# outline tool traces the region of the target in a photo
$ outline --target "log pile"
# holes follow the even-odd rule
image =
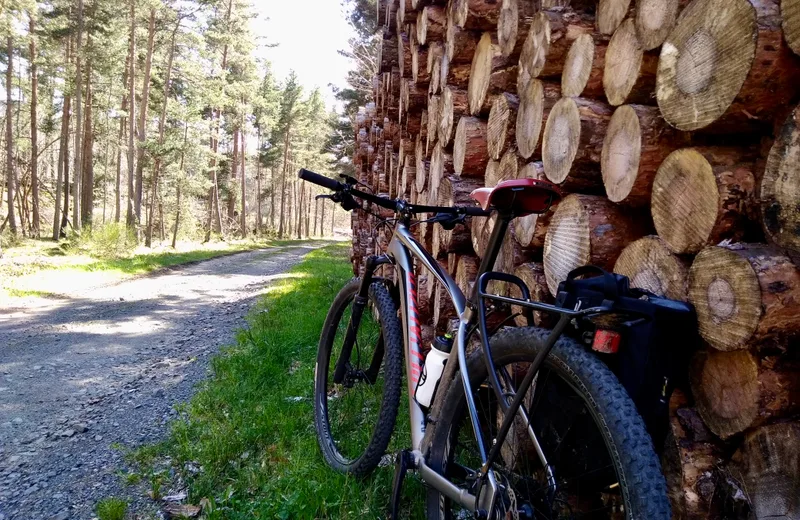
[[[663,457],[676,518],[797,517],[798,497],[800,427],[800,197],[800,0],[440,0],[380,0],[383,27],[379,71],[373,82],[373,100],[356,115],[354,164],[360,181],[377,193],[425,204],[470,204],[470,190],[512,178],[541,178],[559,184],[568,195],[546,214],[518,219],[510,227],[495,269],[515,273],[527,282],[535,298],[548,301],[571,269],[590,263],[627,275],[633,286],[695,305],[704,345],[692,360],[687,387],[671,401],[671,431]],[[449,231],[429,222],[412,227],[416,237],[452,275],[465,294],[470,292],[495,219],[475,218]],[[368,255],[384,251],[391,236],[391,227],[378,225],[386,215],[354,214],[352,261],[357,275]],[[429,333],[440,332],[454,315],[435,279],[419,272],[419,311]],[[534,323],[546,327],[553,322],[537,313]],[[505,323],[526,324],[521,315]]]

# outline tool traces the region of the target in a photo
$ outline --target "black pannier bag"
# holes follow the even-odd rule
[[[648,429],[657,451],[661,452],[669,426],[669,399],[673,390],[687,385],[689,359],[699,342],[694,308],[688,303],[667,299],[637,288],[630,288],[628,277],[608,272],[596,266],[584,266],[572,271],[559,286],[555,305],[570,309],[595,307],[607,304],[615,312],[587,319],[582,323],[575,323],[576,331],[591,344],[597,338],[599,330],[617,332],[620,337],[619,348],[614,354],[599,354],[616,375],[634,402]]]

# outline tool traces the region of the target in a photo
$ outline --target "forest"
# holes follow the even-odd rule
[[[349,86],[334,93],[341,102],[339,113],[326,105],[322,90],[305,91],[293,71],[286,78],[277,78],[269,62],[255,58],[258,46],[273,46],[280,43],[258,41],[251,26],[258,22],[251,0],[9,0],[0,15],[0,59],[5,70],[0,133],[3,179],[0,188],[0,233],[6,245],[22,237],[60,239],[109,225],[124,226],[135,243],[153,244],[186,238],[192,240],[260,235],[297,238],[331,233],[347,216],[314,198],[320,192],[297,181],[295,173],[301,166],[332,176],[351,171],[353,109],[368,93],[370,86],[361,79],[374,75],[376,55],[371,28],[362,27],[351,49],[341,51],[357,64],[348,77]],[[359,5],[344,4],[354,25],[364,25]]]

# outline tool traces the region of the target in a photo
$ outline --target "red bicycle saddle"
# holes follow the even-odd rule
[[[500,182],[494,188],[480,188],[473,191],[470,196],[477,201],[483,209],[487,210],[492,207],[502,212],[509,212],[518,217],[536,213],[542,213],[548,210],[552,204],[563,197],[558,187],[549,181],[533,179],[515,179]]]

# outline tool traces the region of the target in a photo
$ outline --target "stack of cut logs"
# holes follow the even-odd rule
[[[633,285],[695,305],[704,346],[693,358],[686,389],[671,399],[672,431],[662,458],[676,518],[800,517],[800,274],[795,262],[800,260],[800,27],[800,0],[381,0],[378,14],[383,27],[379,74],[374,79],[374,101],[358,112],[354,161],[361,180],[375,192],[424,204],[471,204],[470,191],[514,178],[542,178],[558,184],[568,195],[547,214],[516,219],[506,239],[495,270],[513,272],[527,282],[535,298],[550,302],[559,282],[575,267],[590,263],[629,276]],[[416,237],[468,293],[495,221],[476,217],[450,231],[424,221],[413,228]],[[354,213],[352,261],[358,274],[366,256],[386,249],[392,226],[378,226],[389,214]],[[430,333],[443,329],[454,314],[444,291],[424,272],[418,272],[419,306]],[[548,326],[548,316],[535,316],[536,325]]]

